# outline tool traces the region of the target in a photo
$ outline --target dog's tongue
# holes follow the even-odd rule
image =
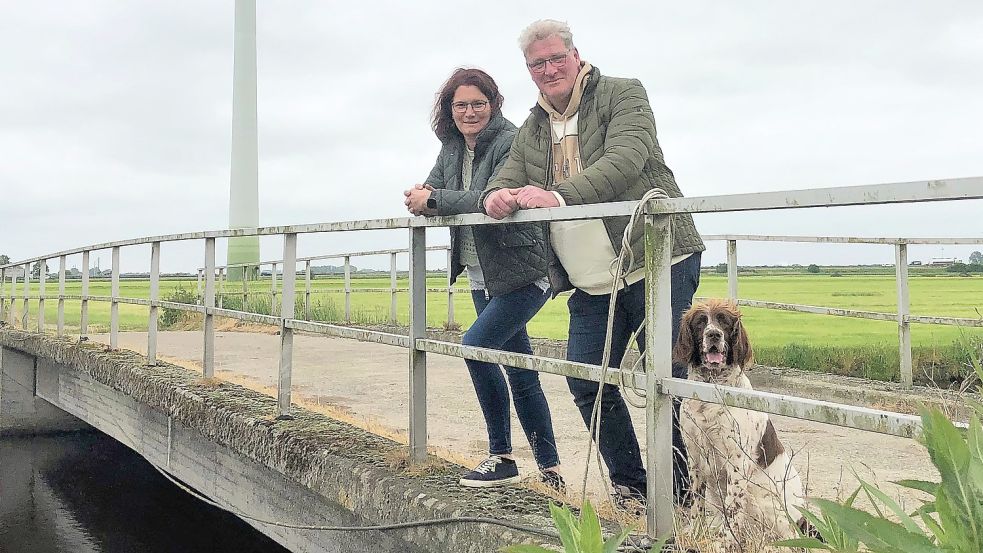
[[[721,364],[724,360],[724,356],[723,353],[717,352],[708,352],[706,355],[706,360],[711,363]]]

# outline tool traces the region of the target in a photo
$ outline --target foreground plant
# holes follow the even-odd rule
[[[615,553],[625,541],[632,529],[628,528],[604,541],[598,515],[589,501],[585,501],[578,520],[569,507],[550,503],[551,515],[561,540],[565,553]],[[504,553],[553,553],[553,550],[534,545],[514,545],[504,549]],[[651,551],[661,551],[666,541],[663,540],[653,546]]]
[[[875,515],[852,507],[856,492],[843,504],[821,499],[809,500],[820,510],[821,516],[810,513],[804,514],[827,538],[827,543],[806,537],[778,542],[781,546],[823,550],[839,553],[856,553],[860,543],[870,553],[983,553],[983,424],[983,403],[967,398],[967,402],[973,413],[967,430],[959,429],[938,409],[924,410],[921,416],[923,428],[922,441],[941,477],[941,482],[937,483],[915,480],[904,480],[896,483],[929,494],[932,498],[910,515],[877,487],[862,481],[860,487],[872,502]],[[974,351],[971,364],[978,377],[983,381],[983,366]]]

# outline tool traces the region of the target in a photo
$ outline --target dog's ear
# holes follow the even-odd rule
[[[739,316],[735,319],[730,338],[732,346],[729,351],[728,365],[742,367],[745,371],[749,370],[753,362],[753,353],[747,333]]]
[[[678,363],[695,366],[699,365],[700,361],[696,346],[698,338],[694,337],[693,321],[695,318],[696,310],[690,309],[684,315],[681,321],[677,340],[673,350],[673,360]]]

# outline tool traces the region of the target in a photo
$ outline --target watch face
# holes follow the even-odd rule
[[[432,198],[428,198],[426,203],[427,207],[433,209],[437,207],[437,204],[436,199]]]

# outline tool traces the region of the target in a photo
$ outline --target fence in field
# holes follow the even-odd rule
[[[882,238],[750,235],[703,235],[704,241],[725,241],[727,246],[727,262],[728,296],[740,305],[757,308],[896,322],[898,327],[898,340],[900,365],[899,374],[902,385],[911,386],[913,382],[912,346],[910,327],[911,323],[983,328],[983,319],[912,315],[909,310],[908,245],[983,245],[983,238]],[[753,241],[799,243],[852,244],[875,244],[892,246],[895,251],[895,274],[897,305],[897,313],[876,312],[821,306],[816,306],[738,298],[737,241]],[[397,323],[397,292],[407,292],[406,288],[397,288],[397,255],[409,253],[406,249],[385,250],[353,252],[298,258],[306,266],[302,274],[305,280],[304,299],[304,320],[311,320],[311,298],[313,293],[344,293],[344,322],[351,323],[352,293],[390,292],[389,323]],[[388,255],[390,259],[390,288],[353,288],[351,274],[351,258]],[[271,266],[271,281],[269,291],[250,290],[248,279],[240,279],[241,291],[226,291],[227,270],[248,268],[235,264],[217,267],[218,306],[223,307],[223,297],[240,295],[244,307],[250,295],[262,294],[271,298],[271,309],[275,309],[277,294],[277,267],[283,267],[283,259],[279,259],[250,265],[250,269]],[[344,289],[312,291],[311,261],[343,259]],[[451,326],[455,325],[454,300],[455,289],[451,282],[451,252],[447,246],[432,246],[427,251],[447,251],[447,288],[427,288],[428,292],[447,293],[447,323]],[[201,297],[204,267],[197,270],[198,297]]]
[[[111,303],[110,347],[118,347],[119,304],[135,304],[149,307],[147,364],[156,365],[157,310],[163,307],[200,313],[203,317],[203,376],[215,376],[215,316],[281,326],[281,341],[277,393],[278,407],[282,415],[290,411],[293,335],[298,330],[397,346],[408,349],[409,395],[409,446],[412,462],[420,462],[427,456],[427,353],[435,353],[502,364],[601,382],[601,367],[549,358],[511,353],[428,339],[426,332],[426,229],[432,227],[591,219],[630,215],[639,207],[644,209],[646,324],[644,372],[608,370],[602,379],[610,383],[630,382],[646,391],[646,458],[649,469],[647,515],[649,535],[664,535],[673,529],[671,434],[671,396],[676,396],[911,438],[921,431],[918,417],[809,399],[713,385],[671,377],[670,218],[674,213],[705,213],[983,199],[983,177],[957,179],[748,194],[652,200],[641,207],[637,201],[521,211],[501,222],[477,213],[446,217],[382,219],[188,233],[109,242],[45,255],[0,266],[0,286],[11,280],[6,292],[0,287],[0,320],[16,320],[15,292],[18,276],[23,268],[20,322],[27,329],[30,300],[39,302],[38,332],[45,332],[44,309],[48,260],[59,259],[58,311],[57,334],[64,335],[64,301],[70,299],[81,300],[80,335],[86,335],[89,301]],[[409,336],[296,319],[297,236],[312,233],[365,231],[385,229],[407,229],[409,234]],[[282,235],[283,239],[283,265],[280,312],[275,316],[221,308],[216,305],[216,238]],[[160,258],[162,243],[202,239],[204,246],[203,305],[192,305],[159,300]],[[150,299],[120,297],[120,248],[150,244]],[[89,259],[92,251],[112,250],[111,296],[89,296]],[[883,240],[896,245],[900,311],[896,315],[904,342],[908,324],[916,320],[906,314],[906,243]],[[80,296],[65,295],[66,258],[72,255],[82,255],[82,286]],[[731,296],[737,296],[736,242],[750,237],[713,237],[728,240]],[[37,296],[28,294],[33,262],[42,262]],[[808,313],[821,308],[796,307]],[[843,311],[846,316],[872,317]],[[770,240],[793,237],[757,237]]]

